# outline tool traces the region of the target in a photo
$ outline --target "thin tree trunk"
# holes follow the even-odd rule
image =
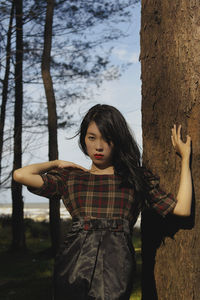
[[[175,154],[171,145],[170,130],[174,123],[183,125],[183,139],[187,131],[192,137],[192,170],[195,195],[195,204],[191,217],[183,218],[171,215],[164,219],[149,211],[144,212],[142,220],[144,273],[143,271],[143,299],[175,300],[200,299],[200,236],[199,232],[200,224],[200,124],[200,94],[199,81],[200,59],[199,45],[200,37],[200,24],[199,20],[200,10],[199,1],[176,0],[172,1],[164,0],[142,0],[141,46],[142,80],[142,116],[143,138],[143,162],[161,177],[161,187],[168,192],[177,194],[180,170],[180,158]]]
[[[6,107],[8,96],[8,85],[10,69],[11,46],[12,26],[14,14],[14,0],[13,0],[10,14],[9,28],[8,29],[7,37],[6,56],[6,62],[5,73],[3,81],[2,98],[1,110],[0,115],[0,183],[1,183],[2,163],[3,140],[4,135],[4,131],[6,112]]]
[[[47,0],[46,19],[45,25],[44,42],[44,46],[42,60],[42,74],[47,102],[48,112],[48,120],[49,142],[49,160],[54,160],[58,158],[57,128],[57,121],[56,104],[52,80],[50,72],[51,55],[52,35],[53,16],[54,10],[54,0]],[[53,255],[55,255],[58,249],[60,242],[60,200],[56,197],[51,199],[49,203],[50,207],[50,227],[52,246]]]
[[[22,164],[22,120],[23,98],[23,42],[23,23],[22,19],[23,15],[23,0],[15,0],[16,26],[16,53],[15,76],[15,110],[14,115],[15,119],[14,124],[14,155],[13,170],[20,168]],[[13,180],[12,181],[12,229],[13,233],[12,248],[14,250],[25,250],[25,241],[23,213],[23,205],[22,190],[22,186]]]

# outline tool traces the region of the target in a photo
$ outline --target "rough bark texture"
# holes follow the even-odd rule
[[[15,0],[16,25],[16,51],[15,74],[15,110],[14,115],[15,119],[14,124],[14,155],[13,170],[21,168],[22,160],[22,120],[23,98],[23,79],[22,75],[23,71],[23,24],[22,20],[23,12],[23,0]],[[23,207],[22,188],[21,184],[17,183],[12,178],[12,225],[13,237],[12,246],[13,250],[25,250],[25,239],[23,217]]]
[[[8,85],[10,69],[11,46],[12,26],[14,15],[14,0],[13,0],[12,4],[11,9],[9,24],[7,35],[6,55],[6,64],[5,73],[3,81],[2,98],[1,108],[0,117],[0,185],[1,183],[2,160],[3,143],[4,131],[5,122],[6,112],[6,108],[8,96]]]
[[[48,110],[48,121],[49,143],[49,160],[54,160],[58,158],[58,153],[57,130],[57,121],[56,104],[52,80],[50,70],[51,55],[52,35],[53,16],[54,10],[54,0],[47,0],[46,18],[45,25],[44,42],[44,46],[42,60],[42,76],[44,84]],[[50,223],[50,228],[53,254],[55,255],[58,249],[60,241],[60,200],[56,197],[52,198],[54,199],[50,199],[49,205]]]
[[[177,194],[180,169],[180,159],[174,152],[171,145],[170,130],[174,123],[183,125],[183,139],[186,131],[192,136],[192,170],[194,189],[194,203],[192,216],[188,218],[183,218],[172,216],[163,219],[150,211],[144,212],[142,220],[144,270],[143,275],[143,299],[175,300],[200,299],[200,233],[200,182],[199,178],[200,162],[200,92],[199,84],[200,60],[199,45],[200,41],[200,1],[174,0],[142,0],[141,42],[142,88],[142,124],[143,130],[144,162],[152,171],[160,176],[162,189]],[[154,282],[153,273],[155,277],[156,287],[154,290]]]

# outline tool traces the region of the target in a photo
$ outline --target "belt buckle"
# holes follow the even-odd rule
[[[88,221],[86,220],[84,223],[84,230],[88,231],[90,229],[90,225]]]

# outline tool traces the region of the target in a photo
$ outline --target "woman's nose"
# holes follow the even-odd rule
[[[101,141],[97,141],[96,144],[96,150],[99,151],[103,151],[103,145]]]

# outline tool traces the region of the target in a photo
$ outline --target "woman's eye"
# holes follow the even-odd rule
[[[89,140],[93,140],[96,139],[92,136],[89,136],[88,138]]]

